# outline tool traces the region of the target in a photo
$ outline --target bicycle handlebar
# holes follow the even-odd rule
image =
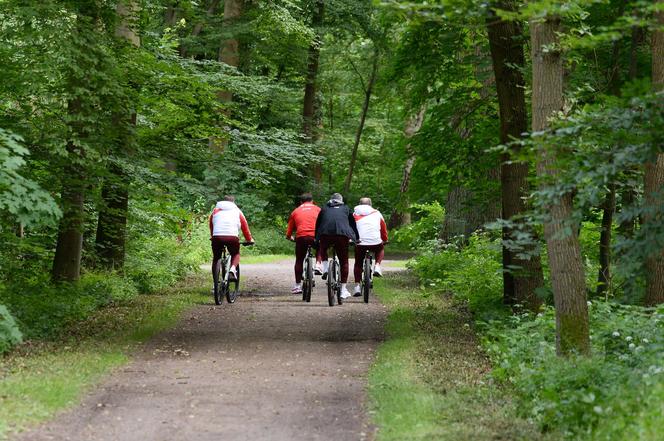
[[[241,245],[244,246],[251,246],[255,245],[255,242],[242,242]]]

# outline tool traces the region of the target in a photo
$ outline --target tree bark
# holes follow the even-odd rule
[[[67,144],[67,149],[69,160],[68,164],[63,168],[62,181],[61,202],[63,215],[59,223],[58,235],[52,269],[52,280],[74,282],[79,280],[82,254],[84,210],[84,196],[85,188],[83,172],[83,168],[80,162],[84,152],[77,146],[72,139]],[[68,113],[75,116],[81,112],[81,100],[77,98],[68,102]],[[83,131],[77,121],[72,124],[72,131],[79,134]]]
[[[323,22],[324,14],[324,0],[315,0],[312,18],[312,27],[315,31],[316,35],[309,47],[307,69],[305,77],[305,86],[303,104],[303,118],[302,129],[306,142],[314,145],[319,138],[318,127],[318,105],[316,97],[317,89],[317,80],[319,64],[320,48],[322,41],[319,29]],[[315,183],[318,187],[322,182],[322,165],[316,162],[313,166],[312,172]]]
[[[110,270],[121,270],[124,265],[130,179],[127,173],[120,164],[111,163],[108,168],[108,175],[104,180],[102,187],[101,196],[103,202],[99,212],[96,235],[95,246],[100,266]],[[135,1],[130,1],[125,4],[119,2],[116,10],[120,20],[115,33],[116,37],[124,40],[136,47],[140,47],[140,38],[135,27],[135,21],[137,17],[138,7]],[[118,136],[116,150],[118,154],[131,155],[133,141],[133,129],[136,124],[136,114],[133,110],[129,115],[115,115],[113,119]]]
[[[601,224],[601,228],[599,250],[599,261],[600,267],[598,273],[598,283],[596,293],[597,296],[601,296],[611,289],[611,275],[610,271],[611,255],[611,242],[613,218],[616,202],[616,198],[615,185],[611,184],[602,207],[603,213]]]
[[[646,305],[652,306],[664,303],[664,251],[660,250],[646,259],[646,291],[644,301]],[[645,166],[645,175],[644,196],[647,204],[660,208],[664,202],[664,154],[658,153],[656,159]],[[654,92],[660,95],[664,95],[664,32],[662,28],[664,24],[664,11],[660,11],[655,15],[659,28],[653,32],[652,41],[652,82]],[[664,220],[660,213],[643,218],[646,224],[661,224]],[[663,4],[664,0],[658,0],[657,3]],[[660,136],[659,141],[663,141]]]
[[[238,68],[240,60],[239,43],[237,38],[231,37],[221,42],[218,60],[230,66]],[[225,0],[224,5],[224,9],[223,24],[224,28],[232,27],[241,17],[244,5],[244,0]],[[232,102],[232,92],[224,90],[220,90],[217,94],[220,100],[224,102]]]
[[[407,141],[405,149],[407,156],[404,166],[398,199],[394,207],[389,220],[389,228],[394,229],[409,224],[411,220],[409,208],[409,203],[408,192],[412,170],[416,161],[416,155],[414,150],[411,145],[410,140],[420,129],[423,123],[426,110],[426,106],[423,105],[417,114],[407,120],[404,130],[404,136]]]
[[[590,354],[588,311],[584,272],[576,226],[572,224],[573,201],[570,193],[552,197],[545,208],[548,217],[543,225],[547,246],[556,314],[556,345],[558,355],[568,355],[573,353]],[[540,20],[532,20],[531,27],[532,67],[533,71],[532,88],[532,132],[541,132],[549,127],[549,119],[563,109],[563,67],[558,38],[560,19],[550,16]],[[544,181],[543,186],[548,185],[548,181],[554,181],[559,173],[556,164],[556,151],[541,145],[538,153],[537,170],[538,176]]]
[[[344,185],[344,193],[348,194],[350,190],[354,170],[357,158],[357,155],[362,134],[368,112],[371,97],[378,69],[379,56],[379,52],[377,48],[374,48],[374,54],[371,73],[366,87],[364,91],[365,96],[361,113],[360,122],[356,132],[354,143],[351,154],[348,173]]]
[[[500,143],[509,146],[509,152],[501,157],[501,188],[502,218],[514,222],[520,221],[514,218],[526,212],[525,198],[529,195],[530,186],[528,182],[529,164],[513,159],[519,152],[521,146],[513,142],[519,139],[528,131],[527,112],[525,98],[525,83],[521,70],[525,65],[523,34],[521,23],[501,19],[492,11],[487,20],[488,34],[500,113]],[[543,274],[539,255],[532,255],[529,259],[521,258],[507,246],[502,246],[503,278],[504,285],[503,296],[504,303],[510,305],[520,304],[533,311],[538,310],[542,302],[536,294],[536,289],[543,286]],[[515,243],[515,229],[505,226],[502,232],[504,244]],[[498,2],[497,7],[506,10],[515,10],[515,4],[510,1]],[[532,254],[532,248],[526,248],[520,251],[525,254]],[[521,230],[525,227],[521,226],[516,230]],[[529,231],[534,237],[535,231]]]

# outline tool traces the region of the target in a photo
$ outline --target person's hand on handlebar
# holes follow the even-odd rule
[[[290,241],[295,242],[295,238],[291,235],[292,236],[287,236],[286,239]]]
[[[242,245],[245,246],[251,246],[255,245],[255,241],[252,240],[252,241],[243,242]]]

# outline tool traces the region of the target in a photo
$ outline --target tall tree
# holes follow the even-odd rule
[[[240,57],[239,42],[238,38],[232,34],[226,35],[221,43],[220,47],[218,60],[226,64],[238,68],[240,61]],[[226,0],[224,3],[224,12],[223,21],[224,31],[228,32],[241,18],[244,6],[244,0]],[[217,93],[221,101],[226,102],[232,101],[232,92],[225,90],[222,90]]]
[[[101,196],[103,202],[99,212],[95,245],[100,264],[107,269],[123,269],[124,263],[130,181],[128,174],[119,161],[113,161],[109,164],[107,176],[102,186]],[[118,158],[125,158],[133,151],[134,137],[134,128],[136,124],[136,112],[132,108],[131,103],[125,104],[127,114],[114,114],[113,121],[116,137],[115,153]],[[116,38],[135,47],[140,47],[140,38],[136,29],[138,8],[136,1],[129,1],[125,3],[117,3],[116,11],[119,19],[115,33]]]
[[[501,157],[501,188],[502,218],[512,222],[519,223],[518,216],[523,215],[526,210],[525,199],[529,193],[528,175],[529,171],[528,164],[515,158],[519,152],[519,144],[515,142],[528,131],[527,112],[525,98],[525,83],[522,73],[525,64],[523,32],[521,22],[501,19],[492,9],[487,20],[488,35],[496,86],[500,118],[500,143],[510,146],[510,151]],[[532,310],[537,310],[541,304],[541,300],[536,294],[536,289],[543,286],[543,273],[539,256],[532,252],[533,245],[523,247],[517,252],[511,250],[517,241],[516,234],[526,226],[520,224],[518,229],[508,225],[503,228],[503,240],[502,255],[504,288],[503,293],[504,304],[521,304]],[[515,11],[515,2],[507,0],[496,3],[496,9]],[[519,255],[530,255],[530,258],[519,257]]]
[[[372,68],[366,83],[362,75],[351,60],[351,63],[359,78],[364,92],[364,99],[360,117],[360,121],[356,132],[349,165],[348,173],[345,180],[344,187],[344,193],[348,193],[350,189],[357,157],[360,142],[369,108],[370,101],[372,94],[377,74],[380,54],[379,48],[374,41],[374,48],[372,60]]]
[[[409,208],[409,203],[408,190],[410,185],[411,175],[416,159],[416,154],[410,141],[413,136],[419,131],[423,123],[426,110],[426,106],[423,105],[417,114],[410,117],[407,121],[404,130],[404,137],[406,141],[405,149],[407,157],[404,165],[398,199],[393,208],[389,221],[389,228],[394,229],[402,226],[407,225],[411,222]]]
[[[664,198],[662,194],[664,190],[664,153],[658,153],[653,161],[646,164],[645,169],[644,195],[647,203],[655,208],[655,212],[660,213]],[[646,259],[646,292],[644,301],[646,305],[656,305],[664,302],[664,252],[659,250]],[[664,10],[660,9],[656,14],[656,27],[652,37],[652,84],[654,92],[660,95],[664,94]],[[660,223],[664,220],[661,214],[646,216],[643,221],[647,224]],[[664,5],[664,0],[656,0],[657,5]],[[661,133],[658,141],[662,142]]]
[[[309,46],[308,53],[307,70],[305,76],[305,85],[302,116],[303,118],[302,129],[306,142],[315,144],[319,136],[317,128],[318,124],[317,120],[319,111],[316,98],[317,90],[317,81],[319,65],[320,51],[322,40],[320,33],[320,27],[322,26],[324,17],[324,0],[315,0],[313,3],[313,9],[311,25],[315,33],[315,37]],[[322,181],[322,165],[318,162],[313,165],[313,178],[318,186]]]
[[[588,309],[583,265],[578,237],[576,233],[577,228],[573,224],[573,197],[569,191],[559,195],[557,191],[551,192],[549,186],[559,174],[556,162],[556,152],[543,143],[539,147],[537,165],[537,173],[543,182],[543,193],[548,194],[545,209],[548,218],[544,221],[544,231],[547,247],[556,314],[556,347],[559,355],[568,355],[573,353],[590,354]],[[549,119],[563,109],[563,64],[559,40],[560,17],[550,15],[531,20],[532,80],[532,132],[542,132],[550,126]]]

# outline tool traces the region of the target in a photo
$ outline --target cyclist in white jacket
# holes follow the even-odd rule
[[[229,280],[236,280],[237,276],[237,266],[240,262],[240,250],[239,231],[242,230],[245,240],[253,243],[253,239],[246,219],[242,212],[236,205],[234,196],[225,196],[223,201],[218,201],[209,219],[209,225],[211,237],[213,255],[212,270],[214,276],[217,263],[221,256],[224,247],[226,247],[231,256],[231,266],[229,270]]]
[[[356,284],[354,291],[354,296],[361,296],[361,291],[360,282],[362,275],[362,269],[364,256],[367,251],[373,251],[375,255],[375,261],[374,276],[382,277],[381,263],[384,257],[384,243],[388,241],[387,229],[386,224],[382,215],[379,211],[373,208],[371,199],[367,197],[362,197],[354,210],[353,216],[354,216],[359,234],[359,242],[355,247],[354,277]]]

